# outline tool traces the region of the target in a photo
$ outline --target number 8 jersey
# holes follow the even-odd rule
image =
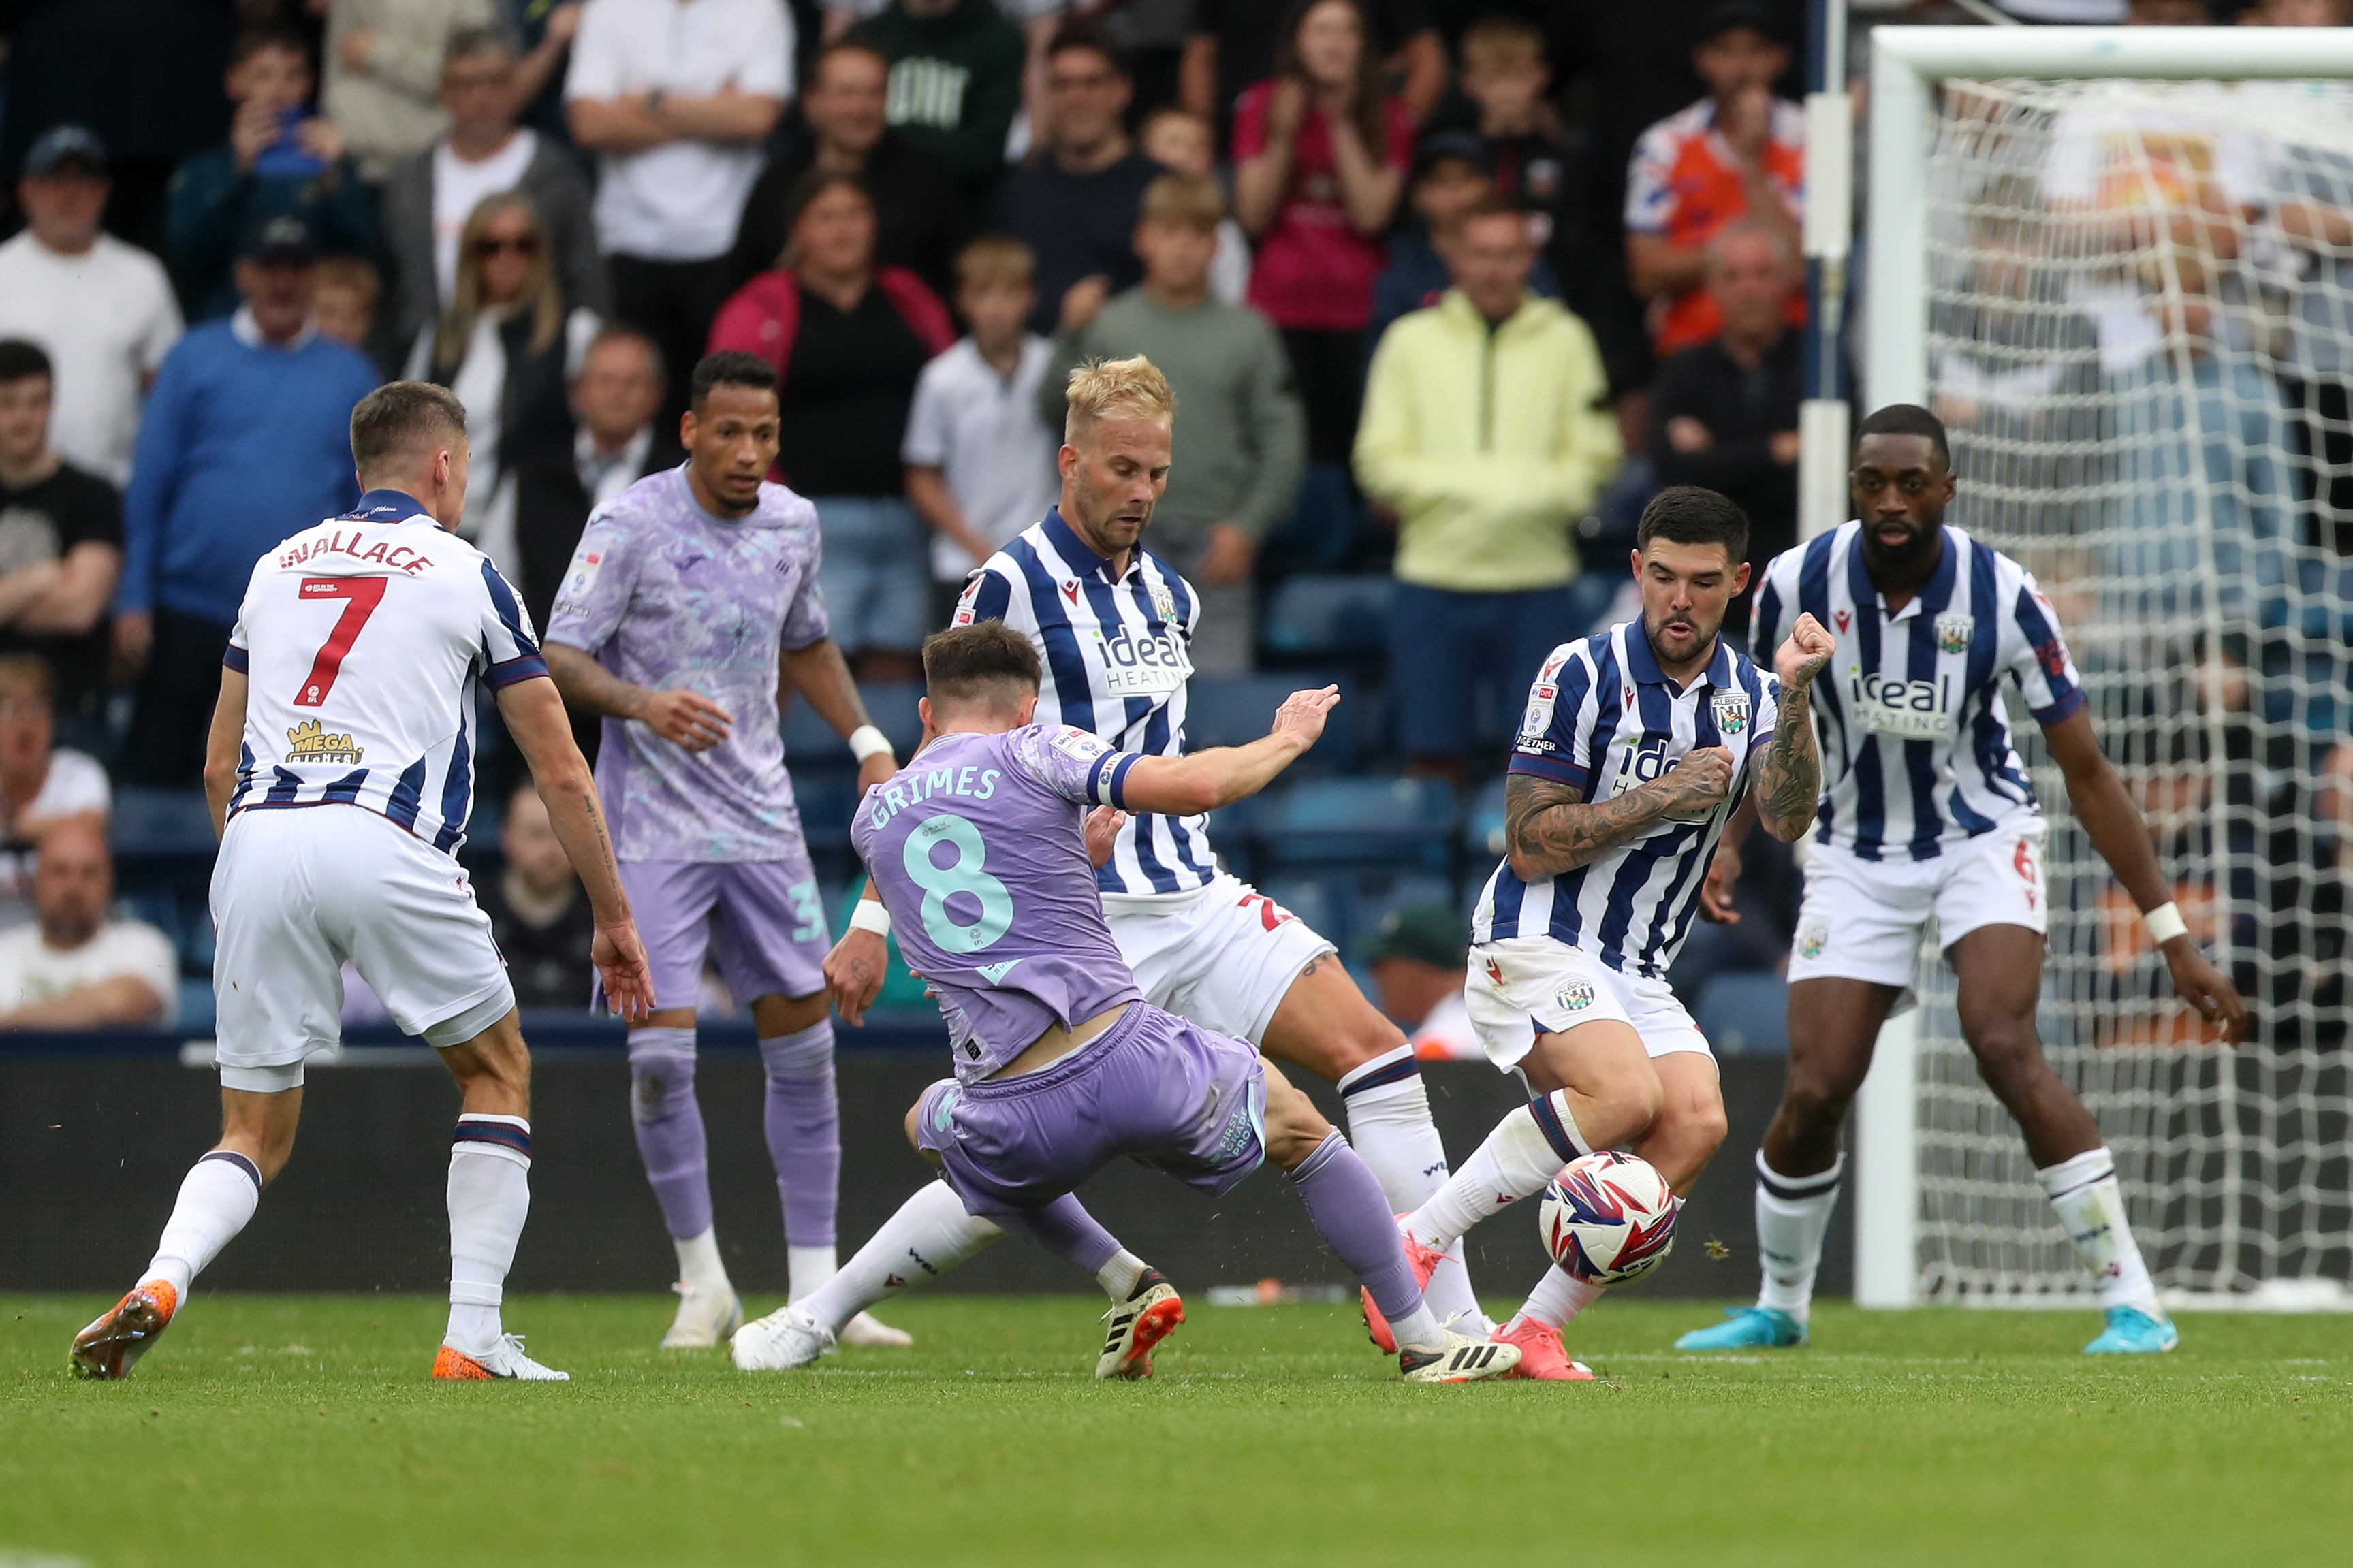
[[[295,535],[262,557],[253,571],[223,662],[248,678],[247,720],[231,813],[344,803],[376,812],[441,851],[455,853],[471,806],[477,681],[495,689],[548,673],[527,617],[512,588],[480,551],[443,530],[414,498],[392,491],[370,491],[352,512]]]
[[[1074,1025],[1142,994],[1106,924],[1083,839],[1082,820],[1089,805],[1124,806],[1122,784],[1139,758],[1068,725],[1033,725],[999,734],[954,732],[935,738],[891,781],[869,789],[852,816],[851,840],[870,871],[909,966],[933,987],[948,1026],[957,1078],[967,1082],[987,1077],[1017,1056],[1054,1024]]]

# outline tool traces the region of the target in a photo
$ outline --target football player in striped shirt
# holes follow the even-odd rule
[[[987,561],[971,579],[953,617],[958,625],[999,618],[1032,637],[1046,668],[1038,721],[1072,725],[1121,750],[1156,757],[1184,754],[1190,641],[1199,605],[1192,586],[1140,542],[1166,481],[1176,408],[1165,377],[1145,358],[1084,364],[1071,374],[1060,507]],[[1328,941],[1249,885],[1217,867],[1204,816],[1139,813],[1131,817],[1098,878],[1104,912],[1146,999],[1213,1032],[1257,1044],[1271,1058],[1316,1073],[1340,1089],[1353,1143],[1398,1211],[1422,1201],[1449,1169],[1409,1042],[1359,991]],[[1430,1281],[1429,1299],[1440,1320],[1478,1334],[1488,1331],[1458,1258]],[[852,931],[848,954],[881,974],[881,939]]]
[[[1682,486],[1663,490],[1642,513],[1633,561],[1642,618],[1556,649],[1537,675],[1507,770],[1507,856],[1490,879],[1474,918],[1466,1001],[1482,1048],[1499,1068],[1518,1073],[1533,1098],[1508,1114],[1446,1185],[1404,1221],[1409,1258],[1421,1272],[1473,1225],[1545,1187],[1567,1163],[1599,1149],[1630,1148],[1685,1195],[1725,1134],[1725,1112],[1711,1049],[1665,981],[1693,920],[1709,858],[1745,797],[1776,837],[1793,842],[1813,824],[1820,773],[1808,694],[1833,648],[1828,631],[1801,615],[1765,672],[1719,633],[1728,605],[1747,584],[1747,521],[1735,502],[1711,490]],[[1496,1338],[1522,1350],[1521,1375],[1570,1381],[1592,1375],[1565,1356],[1559,1331],[1600,1289],[1554,1267]]]
[[[2012,681],[2042,731],[2085,834],[2134,899],[2182,997],[2227,1040],[2243,1038],[2246,1011],[2231,981],[2199,952],[2168,893],[2149,834],[2094,735],[2080,681],[2050,603],[2023,566],[1941,521],[1957,489],[1945,427],[1926,408],[1896,404],[1859,425],[1850,483],[1858,518],[1778,557],[1767,567],[1751,633],[1762,647],[1795,615],[1832,627],[1838,650],[1819,704],[1826,782],[1788,973],[1790,1049],[1784,1099],[1757,1156],[1756,1211],[1764,1279],[1758,1303],[1677,1342],[1687,1352],[1804,1344],[1811,1290],[1843,1163],[1838,1132],[1887,1016],[1912,1003],[1920,939],[1931,917],[1956,976],[1960,1025],[1987,1085],[2018,1121],[2044,1192],[2097,1285],[2106,1321],[2087,1353],[2167,1352],[2179,1342],[2132,1236],[2113,1160],[2089,1111],[2044,1059],[2035,1026],[2048,914],[2042,858],[2047,826],[2013,743],[2002,686]],[[1708,916],[1728,915],[1741,825],[1736,822],[1709,873]]]

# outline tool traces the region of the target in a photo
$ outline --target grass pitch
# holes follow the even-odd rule
[[[2076,1352],[2097,1326],[2091,1313],[1818,1310],[1814,1348],[1744,1361],[1676,1356],[1665,1347],[1715,1309],[1633,1299],[1588,1312],[1571,1339],[1601,1383],[1406,1388],[1343,1308],[1192,1309],[1149,1384],[1094,1384],[1094,1303],[1083,1299],[908,1299],[886,1314],[919,1336],[914,1352],[842,1352],[808,1374],[740,1375],[716,1352],[659,1352],[668,1298],[537,1298],[510,1301],[508,1318],[570,1385],[436,1385],[425,1380],[444,1307],[420,1298],[244,1298],[202,1294],[127,1383],[83,1385],[63,1372],[70,1335],[106,1303],[94,1298],[0,1297],[0,1566],[567,1563],[1354,1563],[2126,1564],[2345,1562],[2353,1511],[2353,1320],[2216,1316],[2184,1320],[2182,1350],[2162,1359],[2089,1361]]]

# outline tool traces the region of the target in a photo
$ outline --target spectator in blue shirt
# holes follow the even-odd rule
[[[254,564],[264,552],[292,534],[347,510],[357,498],[347,428],[352,409],[378,382],[366,357],[316,332],[311,321],[317,259],[316,239],[301,219],[283,215],[260,225],[241,245],[234,276],[246,302],[231,319],[192,329],[164,360],[145,412],[124,509],[124,570],[117,603],[116,646],[127,665],[142,670],[123,770],[129,783],[192,785],[199,776],[223,653]]]
[[[186,159],[173,178],[168,206],[166,259],[190,321],[227,316],[237,308],[239,290],[231,271],[239,237],[275,216],[302,217],[322,252],[366,257],[377,247],[375,196],[345,153],[342,133],[332,121],[308,113],[313,75],[306,41],[299,33],[275,26],[252,29],[238,37],[226,82],[227,96],[237,104],[227,142]]]

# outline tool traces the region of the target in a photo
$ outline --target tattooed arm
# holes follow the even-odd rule
[[[1756,795],[1758,816],[1767,831],[1783,843],[1795,842],[1811,827],[1819,805],[1820,777],[1819,751],[1810,716],[1810,686],[1835,652],[1835,641],[1810,614],[1801,614],[1774,658],[1781,689],[1775,735],[1760,761]]]
[[[1522,880],[1534,880],[1575,869],[1636,838],[1669,815],[1687,816],[1709,810],[1723,801],[1731,784],[1731,756],[1727,749],[1714,747],[1693,751],[1662,776],[1598,805],[1585,804],[1583,792],[1567,784],[1524,773],[1509,774],[1506,781],[1505,828],[1510,865]]]

